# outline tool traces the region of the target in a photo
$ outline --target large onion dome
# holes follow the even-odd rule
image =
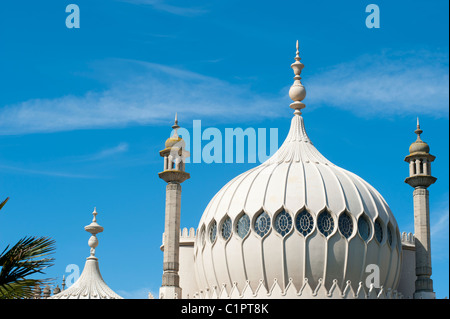
[[[355,292],[362,281],[365,286],[368,275],[373,274],[374,264],[379,270],[379,285],[386,289],[395,289],[399,280],[401,259],[401,246],[400,235],[396,220],[385,200],[371,185],[358,176],[333,164],[319,152],[308,137],[300,110],[306,106],[301,102],[306,94],[300,80],[300,74],[304,64],[299,63],[298,46],[296,60],[293,64],[295,82],[290,91],[290,97],[295,101],[290,105],[295,111],[287,138],[277,152],[264,163],[236,177],[226,184],[211,200],[200,219],[194,250],[195,266],[199,289],[204,291],[218,288],[236,286],[241,290],[248,284],[254,292],[260,282],[269,290],[275,280],[283,290],[291,282],[298,290],[307,282],[314,289],[321,281],[328,290],[336,283],[342,291],[348,283]]]

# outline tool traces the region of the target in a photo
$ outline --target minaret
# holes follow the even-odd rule
[[[417,119],[417,129],[414,131],[417,135],[417,140],[411,144],[409,150],[410,154],[405,157],[405,161],[409,163],[409,177],[404,181],[414,188],[413,194],[414,210],[414,224],[416,271],[415,291],[414,296],[415,299],[434,299],[433,284],[431,277],[432,272],[431,261],[430,228],[429,205],[429,193],[427,188],[436,181],[435,177],[431,176],[431,163],[436,157],[428,153],[430,149],[427,143],[423,142],[420,137],[421,133],[423,132],[420,128],[419,119]]]
[[[185,151],[185,143],[183,139],[178,136],[177,130],[179,129],[177,115],[175,117],[175,123],[172,127],[175,133],[165,143],[165,148],[159,153],[164,159],[164,171],[158,174],[160,178],[167,182],[166,191],[165,221],[164,244],[163,267],[162,285],[160,289],[160,299],[180,299],[182,296],[182,291],[179,285],[179,252],[180,228],[181,183],[190,178],[190,174],[185,171],[185,158],[189,156],[189,152]]]

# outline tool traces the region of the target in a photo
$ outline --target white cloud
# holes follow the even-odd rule
[[[438,203],[430,213],[431,223],[430,231],[432,239],[440,240],[445,237],[448,244],[449,215],[449,205],[448,192],[445,199],[442,202]]]
[[[179,68],[141,61],[117,59],[109,59],[98,64],[95,76],[109,85],[104,91],[90,91],[81,96],[70,95],[49,99],[33,99],[10,105],[0,107],[0,135],[22,134],[98,128],[119,127],[130,125],[167,124],[178,111],[180,123],[199,118],[215,122],[241,123],[250,120],[287,116],[289,100],[286,88],[279,92],[277,88],[266,94],[255,92],[248,86],[231,83],[218,78],[206,76]],[[449,82],[447,56],[424,52],[416,54],[404,53],[386,53],[361,57],[353,61],[340,64],[307,77],[303,81],[308,92],[305,102],[309,108],[324,106],[341,108],[361,116],[393,116],[407,114],[419,115],[424,114],[440,117],[448,117]]]
[[[422,51],[420,52],[385,52],[381,54],[362,56],[355,60],[337,65],[321,72],[304,81],[307,86],[309,105],[325,105],[348,110],[362,116],[386,116],[406,114],[425,114],[437,117],[448,117],[449,93],[448,54],[441,54]]]
[[[11,171],[29,175],[29,174],[34,175],[41,175],[57,177],[70,178],[87,179],[98,178],[97,176],[91,175],[73,173],[69,172],[57,171],[44,170],[24,168],[20,167],[5,165],[0,165],[0,170],[5,171]]]
[[[204,9],[191,7],[183,7],[169,4],[168,1],[158,0],[120,0],[118,1],[126,2],[139,5],[147,5],[151,6],[157,10],[167,12],[172,14],[181,16],[192,17],[204,14],[209,11]]]
[[[75,159],[75,161],[93,161],[103,159],[109,157],[126,152],[128,151],[129,145],[126,143],[122,142],[115,146],[110,148],[104,149],[94,154],[79,157],[79,158]]]
[[[213,118],[217,121],[235,119],[244,120],[259,114],[266,117],[277,116],[276,107],[282,105],[278,96],[264,98],[251,92],[248,87],[242,87],[214,78],[176,68],[146,62],[125,60],[110,60],[110,69],[120,69],[129,70],[118,80],[118,74],[108,89],[100,92],[88,92],[83,96],[76,96],[70,95],[52,99],[34,99],[0,108],[0,118],[8,120],[0,123],[0,135],[63,131],[92,128],[118,127],[133,124],[155,124],[172,120],[174,113],[178,112],[180,121],[186,121],[200,116]]]

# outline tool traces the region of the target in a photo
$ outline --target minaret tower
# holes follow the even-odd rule
[[[414,230],[416,254],[415,253],[416,265],[416,275],[414,299],[434,299],[433,284],[431,277],[432,272],[431,261],[430,228],[429,205],[429,193],[427,188],[436,181],[435,177],[431,176],[431,163],[436,158],[429,153],[430,149],[427,143],[423,142],[420,137],[423,131],[420,128],[419,119],[417,119],[417,128],[415,132],[417,135],[417,140],[411,144],[409,150],[410,154],[405,157],[405,161],[409,163],[409,177],[404,181],[414,188],[413,194],[414,210]]]
[[[164,244],[163,267],[162,285],[160,289],[160,299],[180,299],[182,296],[182,291],[179,285],[179,252],[180,228],[181,183],[190,178],[190,174],[185,171],[185,158],[189,157],[189,153],[185,149],[185,143],[183,139],[179,137],[177,131],[180,127],[178,125],[177,115],[175,115],[175,124],[171,127],[175,130],[173,136],[166,140],[164,149],[160,152],[160,156],[164,158],[164,171],[158,174],[160,178],[167,182],[166,191],[165,221]]]

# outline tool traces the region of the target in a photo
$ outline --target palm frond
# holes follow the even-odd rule
[[[0,209],[2,209],[2,208],[6,203],[9,199],[9,197],[7,197],[4,201],[0,203]]]
[[[55,246],[55,241],[47,237],[27,237],[21,239],[11,248],[7,247],[0,255],[0,298],[5,298],[5,296],[9,296],[13,298],[17,298],[17,296],[28,295],[32,289],[37,284],[41,284],[48,280],[41,280],[25,279],[26,276],[38,273],[42,273],[47,268],[53,265],[54,258],[48,256],[53,253]]]
[[[35,293],[34,286],[42,286],[50,283],[52,281],[49,279],[21,279],[17,281],[0,286],[0,299],[16,299],[29,298],[33,298]]]

